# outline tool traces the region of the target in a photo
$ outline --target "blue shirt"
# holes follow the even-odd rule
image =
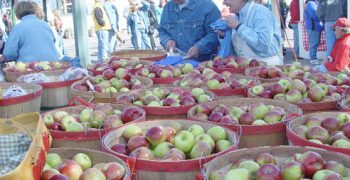
[[[199,60],[209,60],[211,55],[217,53],[219,42],[217,34],[213,30],[210,25],[221,17],[221,13],[215,4],[210,0],[189,0],[188,4],[180,10],[178,6],[172,1],[168,2],[164,7],[161,19],[160,26],[158,29],[160,37],[160,41],[163,47],[166,47],[168,40],[174,40],[176,43],[176,47],[180,49],[181,51],[186,52],[194,45],[199,48],[200,52]]]
[[[59,56],[57,51],[55,47],[55,40],[54,35],[49,25],[44,21],[40,20],[34,15],[28,15],[23,17],[21,22],[13,28],[9,35],[4,51],[4,55],[7,59],[12,60],[16,60],[22,62],[47,61],[55,61],[59,60]]]
[[[304,12],[305,25],[307,30],[317,31],[319,32],[323,30],[323,23],[321,22],[320,21],[317,15],[317,10],[318,2],[316,1],[311,1],[313,0],[306,2],[305,14]]]
[[[252,1],[248,1],[239,12],[239,20],[241,24],[237,32],[240,37],[244,40],[256,55],[262,58],[272,57],[273,56],[278,55],[280,50],[282,41],[281,40],[281,30],[279,21],[277,21],[275,16],[269,9],[264,6],[260,4],[254,3],[249,13],[249,17],[247,17],[250,4],[252,3]]]
[[[115,6],[108,1],[105,1],[104,6],[104,8],[109,19],[113,30],[116,32],[117,32],[118,28],[118,23],[119,19],[117,10],[116,6]]]

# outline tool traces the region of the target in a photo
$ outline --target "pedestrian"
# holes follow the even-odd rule
[[[298,24],[300,20],[300,13],[299,0],[292,0],[290,4],[290,14],[291,18],[289,24],[290,28],[293,29],[294,48],[294,51],[298,58],[300,58],[299,49],[299,35]]]
[[[159,28],[158,27],[161,45],[168,50],[176,48],[184,52],[187,52],[187,58],[196,59],[199,61],[209,60],[217,51],[220,44],[217,35],[211,27],[211,24],[221,18],[220,9],[210,0],[171,0],[164,7]]]
[[[54,27],[55,27],[56,30],[59,35],[63,35],[63,24],[59,10],[54,10],[53,13],[54,17],[53,18],[53,22],[52,22]]]
[[[51,61],[59,61],[59,56],[55,47],[55,39],[52,31],[48,23],[38,18],[36,14],[39,5],[34,2],[30,1],[20,1],[16,6],[16,17],[22,21],[19,24],[15,25],[10,33],[4,49],[4,57],[9,60],[13,60],[21,62]]]
[[[142,8],[146,9],[148,8],[143,6],[145,5],[143,4],[137,0],[130,0],[130,10],[127,21],[128,27],[128,34],[131,34],[131,40],[133,45],[135,49],[140,50],[140,49],[145,50],[149,50],[153,47],[151,47],[151,43],[148,35],[149,31],[149,27],[150,25],[149,20],[147,15],[147,11],[143,10],[139,10]]]
[[[311,64],[320,64],[320,62],[317,58],[317,51],[320,41],[321,33],[323,30],[323,24],[318,18],[316,11],[318,5],[318,1],[316,0],[307,0],[306,2],[306,6],[304,14],[305,23],[308,36],[309,44],[309,55],[311,60]]]
[[[111,25],[111,29],[108,32],[109,50],[108,55],[109,53],[109,55],[117,50],[117,35],[119,27],[118,28],[119,18],[117,7],[113,4],[112,4],[114,0],[105,0],[104,6],[104,10],[105,10],[108,17]]]
[[[149,28],[149,32],[148,34],[150,39],[152,50],[156,50],[155,37],[154,39],[155,30],[156,30],[158,26],[158,22],[156,14],[157,14],[157,12],[154,0],[147,0],[147,1],[149,4],[149,9],[147,9],[147,12],[149,20],[150,25]]]
[[[335,33],[336,37],[336,41],[331,52],[330,56],[327,57],[323,62],[323,64],[316,67],[317,70],[324,73],[330,71],[340,71],[349,70],[350,62],[350,22],[348,19],[344,18],[339,18],[336,22],[332,27]]]
[[[95,0],[95,3],[93,9],[93,20],[95,27],[95,31],[97,36],[98,42],[98,62],[101,63],[106,59],[108,58],[109,46],[109,33],[108,31],[112,29],[111,24],[107,15],[107,14],[104,9],[103,0]]]
[[[229,7],[231,13],[237,14],[238,19],[231,16],[225,18],[227,22],[229,27],[236,30],[232,36],[232,40],[235,51],[238,56],[249,59],[256,59],[265,62],[270,65],[283,65],[283,60],[281,57],[280,49],[282,41],[281,38],[281,32],[280,21],[278,21],[272,11],[267,8],[262,4],[258,4],[251,0],[224,0],[224,5]]]
[[[157,11],[157,15],[156,13],[158,24],[160,24],[162,14],[164,6],[167,4],[167,0],[160,0],[159,3],[159,5],[157,9],[156,8]]]
[[[289,8],[286,3],[285,0],[279,0],[279,4],[280,6],[279,11],[280,9],[280,14],[281,18],[280,19],[281,23],[280,27],[281,25],[281,35],[282,41],[283,55],[285,55],[286,51],[285,47],[284,46],[285,34],[286,22],[287,16],[289,9]]]

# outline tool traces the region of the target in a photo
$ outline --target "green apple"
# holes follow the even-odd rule
[[[281,79],[277,82],[287,89],[291,89],[292,85],[292,84],[289,80],[285,79]]]
[[[321,180],[325,179],[325,177],[332,174],[336,174],[337,177],[339,177],[339,178],[336,178],[337,179],[341,179],[340,176],[339,174],[332,171],[331,170],[323,169],[324,170],[320,170],[315,173],[312,178],[312,180]]]
[[[248,170],[243,168],[239,168],[237,169],[232,169],[228,171],[224,179],[225,180],[251,180],[251,176]]]
[[[239,163],[238,169],[239,168],[243,168],[247,170],[248,170],[249,173],[254,177],[256,177],[256,174],[260,166],[255,162],[251,160],[246,160],[244,161]]]
[[[210,96],[205,94],[201,94],[198,98],[197,101],[200,103],[207,102],[211,100]]]
[[[44,171],[50,169],[52,169],[52,167],[47,163],[45,163],[43,170]]]
[[[332,145],[339,148],[350,148],[350,142],[346,140],[342,139],[338,139],[340,140],[335,141]]]
[[[253,125],[267,125],[267,124],[264,120],[258,119],[259,120],[255,120],[252,124]]]
[[[194,88],[191,90],[191,94],[197,98],[201,95],[206,93],[205,92],[203,89],[199,88]]]
[[[215,126],[207,130],[207,134],[216,142],[218,142],[220,140],[226,140],[227,138],[227,134],[224,128],[223,128],[219,126]]]
[[[88,122],[90,118],[93,111],[93,109],[91,108],[86,108],[82,111],[81,112],[79,116],[80,121],[83,122]]]
[[[45,114],[45,116],[43,118],[45,126],[49,129],[51,129],[52,125],[53,127],[54,121],[52,114]],[[1,94],[1,90],[0,92]]]
[[[67,132],[84,132],[85,128],[84,127],[81,123],[73,121],[71,121],[67,126],[65,130]]]
[[[232,143],[230,141],[226,140],[220,140],[216,143],[215,148],[215,152],[220,152],[225,150],[231,147],[232,145]]]
[[[190,152],[190,154],[189,154],[191,159],[201,158],[211,155],[212,150],[211,146],[207,143],[202,141],[198,141],[192,148]]]
[[[159,144],[154,148],[154,153],[155,157],[159,158],[163,158],[170,150],[171,149],[174,147],[171,143],[167,142],[163,142]]]
[[[207,134],[202,134],[195,137],[195,142],[202,141],[207,143],[213,148],[215,147],[215,143],[213,139]]]
[[[62,160],[62,158],[56,153],[49,153],[46,158],[46,162],[49,166],[53,168],[57,168],[59,165],[63,163]]]
[[[208,81],[207,82],[206,84],[209,89],[218,89],[219,87],[220,82],[219,81],[215,79],[212,79]]]
[[[67,128],[68,124],[72,122],[76,122],[76,119],[72,116],[67,116],[63,118],[61,122],[61,126],[65,131]]]
[[[232,107],[228,107],[230,108],[228,109],[230,117],[233,118],[239,119],[244,112],[242,109],[236,106],[230,106]]]
[[[346,168],[343,164],[336,161],[327,161],[325,165],[325,169],[327,169],[339,174],[340,175],[343,177],[347,175],[347,170]]]
[[[186,153],[189,153],[191,150],[195,142],[195,138],[191,132],[187,131],[180,131],[180,132],[176,134],[175,139],[175,147],[181,150]]]
[[[189,63],[188,63],[184,64],[184,65],[181,70],[183,74],[186,74],[193,70],[193,65]]]
[[[253,87],[252,86],[251,90],[253,94],[258,95],[262,93],[264,91],[264,87],[260,85],[257,85]]]
[[[263,119],[265,116],[269,111],[268,107],[267,106],[263,104],[259,104],[259,105],[253,107],[251,111],[250,111],[254,116],[255,114],[256,119]]]
[[[195,137],[197,136],[205,133],[204,129],[199,125],[195,124],[193,125],[191,125],[188,129],[188,131],[192,133]]]
[[[165,95],[165,91],[163,89],[159,88],[154,88],[152,91],[154,95],[155,95],[159,98],[164,98]]]
[[[89,156],[83,153],[80,153],[76,154],[73,158],[73,160],[81,166],[83,170],[85,170],[92,167],[92,162]]]
[[[161,107],[161,103],[158,101],[152,101],[146,106],[153,107]]]
[[[122,135],[126,141],[130,139],[131,137],[139,135],[143,135],[143,131],[139,126],[135,125],[130,125],[128,126],[123,130]]]

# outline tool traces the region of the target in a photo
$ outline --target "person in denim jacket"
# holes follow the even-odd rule
[[[210,0],[171,0],[165,6],[162,15],[160,25],[158,29],[160,38],[161,45],[168,50],[177,48],[184,52],[187,52],[187,58],[197,59],[200,61],[209,60],[212,55],[216,53],[219,45],[219,41],[217,36],[210,25],[221,17],[220,11],[214,3]]]
[[[149,22],[147,14],[148,9],[147,3],[143,3],[142,7],[140,1],[136,0],[131,0],[130,3],[130,12],[127,19],[128,31],[128,33],[131,33],[131,40],[134,47],[136,49],[150,50],[151,49],[151,45],[150,40],[148,35],[149,29],[148,29],[150,25]]]

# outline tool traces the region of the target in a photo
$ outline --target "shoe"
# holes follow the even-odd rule
[[[311,60],[310,63],[314,65],[318,65],[322,63],[317,59],[313,59],[315,60]]]

